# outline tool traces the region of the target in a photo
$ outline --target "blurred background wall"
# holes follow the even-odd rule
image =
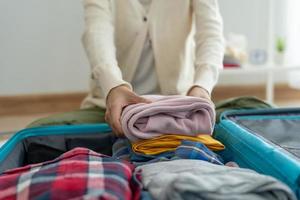
[[[86,91],[88,87],[89,65],[86,58],[80,41],[83,30],[83,10],[81,1],[67,0],[27,0],[25,1],[13,0],[0,2],[0,96],[25,94],[56,93]],[[267,49],[268,33],[268,0],[219,0],[221,12],[224,18],[225,30],[225,35],[231,32],[247,35],[248,43],[248,51],[256,49]],[[292,29],[299,29],[300,26],[289,26],[289,21],[296,20],[294,13],[297,11],[289,12],[286,9],[292,9],[296,0],[273,0],[275,3],[275,35],[286,37],[288,34],[294,40],[289,42],[293,44],[297,34]],[[264,77],[259,75],[255,75],[255,79],[232,76],[221,77],[220,84],[256,84],[264,81]],[[291,60],[298,56],[292,55],[299,50],[300,43],[299,45],[290,45],[291,53],[287,57]],[[287,82],[287,75],[281,74],[276,77],[276,82]]]
[[[81,2],[72,0],[28,0],[24,1],[16,0],[11,0],[7,1],[0,1],[0,95],[30,94],[43,93],[52,93],[85,91],[88,87],[88,78],[89,66],[80,41],[83,30],[83,12]]]

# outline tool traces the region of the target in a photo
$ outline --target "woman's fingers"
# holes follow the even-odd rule
[[[120,120],[122,110],[122,106],[118,105],[117,105],[113,107],[112,106],[110,115],[111,117],[111,125],[115,131],[116,135],[120,137],[124,135],[123,132]]]
[[[128,105],[132,104],[141,103],[151,103],[151,101],[137,95],[127,87],[121,85],[121,86],[116,87],[111,90],[108,95],[106,103],[107,107],[107,110],[105,114],[105,119],[110,125],[116,135],[120,137],[124,136],[120,119],[121,119],[122,109]]]
[[[110,124],[110,112],[109,108],[107,108],[105,114],[105,119],[106,123]]]

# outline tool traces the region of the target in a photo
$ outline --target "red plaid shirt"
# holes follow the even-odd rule
[[[99,154],[90,150],[83,148],[76,148],[62,155],[56,159],[48,162],[25,166],[4,172],[0,177],[0,199],[10,200],[19,199],[23,200],[30,199],[112,199],[139,199],[141,190],[140,177],[133,176],[134,166],[125,161],[117,160],[107,156]]]

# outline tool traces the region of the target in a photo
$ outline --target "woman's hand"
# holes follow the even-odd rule
[[[189,96],[199,97],[204,98],[210,100],[211,100],[211,98],[208,92],[203,88],[199,86],[195,86],[191,88],[187,94]]]
[[[128,87],[124,85],[122,85],[116,87],[112,89],[111,90],[108,95],[106,101],[106,108],[105,119],[108,124],[110,124],[111,128],[112,128],[114,133],[119,137],[123,136],[124,135],[121,124],[120,119],[122,113],[122,109],[126,106],[131,104],[142,103],[150,103],[152,102],[148,100],[139,96],[135,93]]]

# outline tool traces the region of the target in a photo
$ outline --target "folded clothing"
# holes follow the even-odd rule
[[[153,155],[162,153],[168,151],[174,151],[181,144],[182,140],[187,140],[201,143],[211,150],[216,151],[222,150],[224,149],[224,145],[220,142],[214,139],[212,136],[208,135],[200,135],[193,137],[194,136],[176,135],[162,135],[160,136],[146,140],[141,140],[137,142],[132,143],[132,148],[134,152],[138,153],[142,153],[148,155]]]
[[[124,108],[121,117],[121,122],[124,133],[129,140],[135,142],[142,139],[148,139],[162,135],[165,133],[194,136],[201,134],[211,135],[212,134],[215,122],[215,113],[214,104],[207,99],[187,96],[170,96],[146,95],[142,97],[152,100],[152,103],[141,103],[130,105]]]
[[[31,165],[7,171],[0,175],[0,199],[20,199],[24,200],[29,199],[139,199],[141,188],[138,176],[133,177],[134,166],[128,162],[112,158],[92,151],[84,148],[76,148],[51,161]]]
[[[131,147],[130,142],[126,139],[118,139],[113,146],[113,158],[120,158],[125,159],[131,162],[137,166],[156,162],[173,160],[178,159],[196,159],[205,161],[210,162],[214,164],[223,165],[223,159],[217,154],[208,149],[206,146],[201,143],[192,141],[184,140],[181,143],[174,151],[169,151],[154,155],[148,155],[141,153],[134,152]]]
[[[180,146],[177,147],[175,151],[175,156],[181,159],[192,159],[206,161],[215,164],[219,165],[223,165],[223,161],[221,157],[217,154],[208,149],[204,144],[197,142],[190,141],[186,140],[183,140]]]
[[[199,160],[174,160],[172,161],[153,163],[137,167],[134,172],[137,174],[141,174],[144,189],[147,189],[153,198],[159,200],[193,200],[198,199],[231,200],[235,199],[252,200],[296,200],[295,196],[287,186],[274,178],[269,176],[259,174],[251,170],[217,165]]]

